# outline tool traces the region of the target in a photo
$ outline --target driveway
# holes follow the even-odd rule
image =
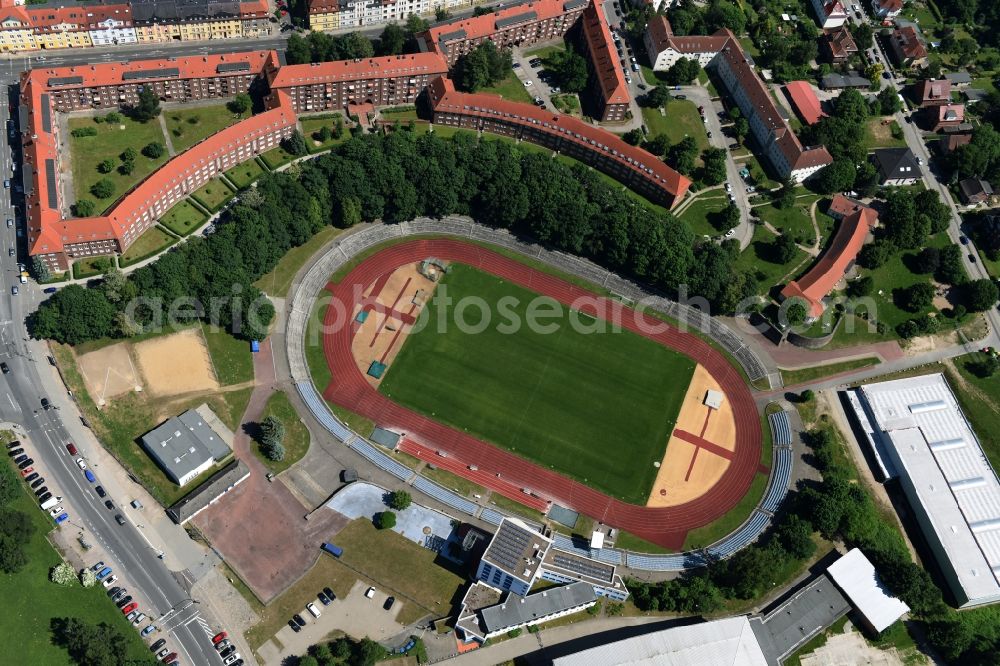
[[[320,618],[315,618],[303,608],[298,614],[307,622],[297,634],[287,625],[277,632],[274,637],[283,647],[279,648],[273,639],[262,645],[258,652],[264,664],[278,666],[288,657],[305,654],[309,646],[321,642],[335,629],[355,638],[368,637],[377,641],[387,640],[402,632],[406,628],[395,620],[402,606],[399,602],[389,611],[382,609],[388,595],[377,589],[372,599],[366,598],[364,594],[368,586],[365,582],[357,582],[345,598],[337,598],[328,607],[315,602],[321,613]]]

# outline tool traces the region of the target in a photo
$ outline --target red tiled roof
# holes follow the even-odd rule
[[[793,81],[786,84],[785,88],[803,121],[810,125],[817,123],[822,117],[826,115],[822,112],[819,100],[807,82],[803,81]]]
[[[878,221],[878,215],[872,208],[863,207],[842,220],[839,227],[828,248],[802,279],[790,281],[782,290],[781,295],[786,299],[796,297],[804,299],[808,304],[810,317],[819,317],[825,309],[823,300],[844,275],[862,247],[869,232]]]
[[[680,53],[690,54],[705,53],[716,53],[722,50],[732,34],[723,30],[717,31],[714,35],[708,36],[691,35],[687,36],[675,36],[672,32],[672,28],[667,18],[661,14],[655,14],[646,26],[657,53],[671,48]],[[655,57],[655,53],[650,56]]]
[[[591,63],[606,104],[628,104],[630,100],[628,89],[613,46],[611,34],[603,12],[595,2],[591,2],[584,11],[582,18],[582,29],[591,57]]]
[[[828,32],[825,37],[827,45],[835,59],[841,59],[849,57],[851,54],[860,52],[853,37],[849,30],[846,27],[842,26]]]
[[[922,105],[923,104],[934,102],[948,102],[951,98],[952,84],[950,80],[944,79],[936,80],[924,80],[914,84],[916,97]]]
[[[657,52],[661,52],[667,48],[670,40],[673,35],[671,26],[666,16],[662,14],[653,14],[647,25],[647,32]],[[655,58],[655,53],[648,55]]]
[[[308,9],[308,13],[312,15],[316,14],[335,13],[340,11],[340,0],[310,0]]]
[[[864,208],[864,205],[841,194],[836,194],[833,199],[828,209],[828,214],[833,217],[842,218],[854,213]]]
[[[963,122],[965,118],[965,108],[963,104],[947,104],[937,107],[937,118],[939,122],[954,122],[956,123]]]
[[[903,0],[879,0],[879,7],[889,12],[897,12],[902,10],[903,4]]]
[[[270,77],[270,87],[281,89],[297,86],[366,79],[384,78],[413,75],[447,74],[448,68],[446,60],[437,52],[421,53],[354,60],[336,61],[311,64],[286,65],[272,71]]]
[[[433,81],[430,86],[431,97],[435,112],[450,112],[485,118],[492,118],[526,125],[542,131],[548,130],[569,140],[587,145],[591,149],[600,148],[631,169],[638,169],[648,178],[657,182],[673,196],[675,204],[681,200],[691,185],[691,181],[649,153],[637,147],[629,145],[616,135],[571,116],[551,112],[532,105],[508,101],[497,95],[479,93],[475,94],[457,92],[449,79],[442,77]]]
[[[927,50],[920,41],[914,28],[906,25],[905,27],[897,29],[892,33],[892,41],[905,59],[919,59],[927,56]]]
[[[488,37],[498,32],[497,21],[513,18],[533,11],[535,15],[532,21],[540,21],[553,18],[566,13],[564,6],[567,0],[535,0],[535,1],[511,6],[490,14],[451,21],[432,26],[425,34],[429,35],[430,41],[439,46],[441,37],[464,30],[466,40],[473,40]]]

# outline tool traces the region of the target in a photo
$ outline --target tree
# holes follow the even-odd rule
[[[739,143],[742,143],[745,138],[749,133],[750,129],[748,120],[744,117],[740,116],[734,120],[733,131]]]
[[[631,145],[636,146],[642,142],[644,138],[644,134],[640,128],[636,128],[627,132],[623,136],[623,140]]]
[[[300,131],[296,130],[287,138],[281,141],[281,147],[292,156],[302,156],[308,153],[308,149],[305,140]]]
[[[138,100],[137,104],[129,108],[129,115],[135,120],[139,122],[146,122],[158,116],[161,112],[160,101],[152,87],[144,85],[138,94]]]
[[[788,233],[778,235],[771,246],[771,256],[773,263],[782,264],[786,264],[794,258],[798,250],[796,243]]]
[[[382,511],[384,512],[377,513],[375,517],[375,527],[380,530],[393,528],[396,524],[396,514],[390,511]]]
[[[303,37],[296,33],[292,33],[289,37],[286,48],[286,62],[289,64],[305,64],[311,62],[311,51],[309,45]]]
[[[801,402],[806,403],[810,402],[815,398],[814,392],[810,389],[806,389],[801,392],[799,397]]]
[[[498,50],[495,44],[487,39],[470,52],[459,57],[453,69],[456,87],[466,92],[475,92],[481,88],[489,86],[505,78],[512,65],[511,55],[508,50]]]
[[[38,281],[43,282],[47,281],[51,276],[47,265],[40,257],[36,256],[32,258],[32,271],[38,280]]]
[[[665,73],[666,81],[671,85],[688,85],[697,78],[701,68],[697,60],[685,58],[682,57],[669,68]]]
[[[102,178],[92,185],[90,189],[91,194],[97,198],[104,199],[111,197],[115,190],[115,185],[110,179]]]
[[[406,491],[398,490],[391,493],[390,492],[388,504],[391,508],[398,511],[402,511],[408,508],[412,503],[412,496]]]
[[[73,663],[89,666],[117,666],[122,663],[122,656],[128,654],[130,643],[119,629],[104,623],[94,625],[77,618],[51,618],[50,627],[53,637],[53,643],[67,651]]]
[[[787,179],[785,179],[782,183],[781,187],[775,198],[775,205],[780,209],[786,209],[790,208],[794,205],[796,196],[795,187],[795,183]]]
[[[110,173],[114,170],[116,166],[116,162],[109,158],[100,162],[97,166],[97,170],[101,173],[106,174]]]
[[[809,522],[794,514],[787,514],[777,528],[775,536],[787,552],[797,559],[802,560],[810,558],[816,550],[816,545],[812,538],[813,527]]]
[[[133,162],[137,159],[138,155],[137,151],[133,147],[128,147],[121,153],[120,153],[119,157],[122,162]]]
[[[657,86],[647,93],[644,99],[645,106],[655,108],[664,106],[670,98],[670,91],[668,87],[664,86]]]
[[[276,442],[261,447],[263,455],[269,460],[279,462],[283,460],[286,454],[286,450],[282,443]]]
[[[873,45],[874,30],[867,22],[863,22],[853,25],[850,30],[852,35],[858,48],[864,51],[870,49]]]
[[[974,375],[982,379],[987,379],[993,377],[1000,368],[1000,359],[992,355],[986,354],[982,354],[975,360],[965,362],[966,369]]]
[[[119,165],[118,170],[122,175],[129,175],[134,171],[135,165],[135,161],[124,161]]]
[[[882,115],[892,115],[896,113],[900,110],[901,106],[897,89],[890,85],[880,91],[877,97]]]
[[[89,568],[80,569],[79,576],[80,582],[84,588],[89,588],[95,586],[97,582],[96,573]]]
[[[797,300],[788,306],[785,313],[787,321],[791,326],[800,326],[805,322],[808,312],[805,306]]]
[[[586,88],[589,74],[586,60],[575,51],[569,50],[556,51],[547,61],[548,67],[554,74],[562,89],[570,93],[580,93]]]
[[[725,232],[736,227],[739,224],[741,217],[740,209],[735,204],[731,202],[723,210],[721,214],[722,226],[719,230]]]
[[[856,170],[853,162],[848,159],[835,159],[832,163],[823,168],[817,173],[814,183],[819,192],[830,194],[850,189],[854,184],[856,177]]]
[[[248,93],[238,93],[232,100],[227,103],[227,107],[233,114],[242,115],[248,112],[252,107],[252,101]]]
[[[402,54],[407,40],[407,35],[403,28],[394,23],[388,23],[378,39],[378,46],[377,51],[381,56]]]
[[[444,7],[439,5],[435,9],[435,18],[436,22],[441,22],[449,20],[451,18],[451,14]]]
[[[870,276],[864,276],[849,282],[847,286],[847,292],[850,297],[863,297],[871,295],[874,291],[874,279]]]
[[[698,152],[698,147],[696,142],[693,137],[686,136],[671,148],[667,157],[667,163],[679,172],[686,175],[690,174],[694,169],[696,159]]]
[[[268,415],[259,425],[260,433],[260,442],[266,447],[282,443],[285,436],[285,428],[281,420],[272,415]]]
[[[939,252],[939,264],[935,273],[935,279],[942,283],[954,285],[959,285],[963,283],[968,279],[962,261],[962,251],[960,247],[956,245],[948,245]]]
[[[862,247],[858,255],[858,263],[863,267],[871,269],[877,268],[885,264],[895,253],[896,249],[892,243],[884,239],[876,239],[876,240]]]
[[[62,562],[51,569],[50,574],[50,580],[54,583],[65,586],[68,586],[77,580],[76,572],[72,566],[65,562]]]
[[[984,278],[968,282],[964,287],[963,292],[965,304],[969,311],[974,312],[983,312],[992,308],[997,302],[1000,297],[997,286],[992,280]]]
[[[89,217],[93,215],[96,209],[93,201],[86,199],[79,199],[72,206],[73,214],[77,217]]]
[[[898,302],[899,307],[910,312],[917,312],[931,306],[935,293],[934,287],[931,284],[924,282],[914,284],[907,288],[899,290]]]
[[[721,183],[727,179],[726,164],[727,155],[725,149],[715,148],[708,148],[703,152],[702,157],[704,165],[704,179],[707,184],[713,185]]]
[[[159,159],[165,152],[165,148],[160,142],[151,142],[142,148],[142,154],[151,159]]]
[[[940,268],[941,254],[940,249],[933,247],[925,247],[916,256],[914,261],[916,272],[923,274],[933,274]]]

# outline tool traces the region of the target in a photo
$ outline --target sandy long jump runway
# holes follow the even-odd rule
[[[697,498],[672,507],[647,507],[625,503],[485,442],[441,424],[390,401],[367,382],[352,356],[352,327],[334,326],[337,308],[328,308],[327,331],[323,340],[324,352],[334,378],[323,394],[333,402],[382,424],[394,424],[419,440],[431,443],[438,449],[531,490],[541,496],[666,547],[680,550],[688,531],[706,525],[732,509],[749,489],[760,462],[762,443],[759,414],[743,377],[722,354],[695,335],[684,333],[608,299],[601,299],[605,312],[613,313],[625,328],[695,359],[721,387],[732,410],[735,431],[731,460],[717,482]],[[431,256],[472,266],[568,305],[578,298],[595,296],[590,292],[484,248],[460,240],[426,239],[408,241],[379,251],[355,267],[340,283],[326,285],[331,294],[345,306],[342,311],[353,312],[356,305],[353,285],[369,285],[399,267]]]

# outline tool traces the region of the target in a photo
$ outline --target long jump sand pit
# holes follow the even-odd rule
[[[157,396],[169,396],[193,392],[218,389],[220,385],[216,377],[207,347],[199,329],[193,328],[134,344],[134,350],[139,368],[145,380],[146,390]]]
[[[98,405],[103,405],[108,400],[134,390],[141,385],[137,371],[132,361],[129,343],[121,342],[82,355],[77,358],[78,366],[83,377],[89,394]]]
[[[380,277],[364,292],[364,299],[354,312],[356,329],[351,343],[353,356],[358,368],[371,386],[377,387],[382,380],[366,373],[374,360],[387,366],[395,359],[415,321],[434,292],[436,282],[421,274],[418,262],[401,266],[389,274]],[[360,313],[363,321],[357,321]]]
[[[711,409],[703,403],[709,389],[725,394],[719,384],[700,363],[695,370],[681,406],[674,432],[670,438],[647,504],[651,507],[666,507],[680,505],[703,495],[717,483],[730,464],[736,441],[735,420],[729,400],[724,398],[720,409]]]

